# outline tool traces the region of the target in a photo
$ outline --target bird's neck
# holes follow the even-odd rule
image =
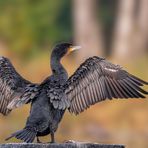
[[[51,57],[51,67],[53,75],[54,75],[60,79],[67,80],[68,79],[68,75],[67,72],[61,63],[61,57],[57,57],[53,55]]]

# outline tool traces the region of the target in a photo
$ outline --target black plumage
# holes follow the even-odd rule
[[[80,66],[72,76],[68,80],[68,75],[66,71],[60,62],[62,57],[72,51],[79,48],[77,46],[73,46],[68,43],[57,44],[53,51],[51,57],[51,63],[52,75],[47,78],[40,84],[34,84],[26,80],[19,75],[14,68],[8,59],[3,57],[0,58],[0,112],[5,115],[6,115],[13,109],[27,103],[31,102],[31,110],[26,125],[24,129],[12,134],[7,140],[13,137],[20,139],[26,142],[33,142],[36,136],[39,143],[38,137],[46,135],[51,134],[51,142],[55,142],[54,135],[63,116],[67,108],[71,113],[77,114],[81,113],[92,105],[98,102],[103,101],[107,99],[120,98],[145,98],[144,94],[148,94],[148,92],[142,89],[141,86],[148,84],[148,83],[130,74],[126,71],[122,69],[119,65],[114,65],[107,61],[103,58],[97,57],[92,57],[88,59],[83,63]]]

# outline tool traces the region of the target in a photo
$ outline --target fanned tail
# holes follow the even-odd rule
[[[14,137],[16,137],[18,139],[22,140],[27,143],[32,143],[34,140],[36,136],[36,132],[33,130],[25,128],[25,129],[18,131],[14,133],[9,137],[4,140],[8,140]]]

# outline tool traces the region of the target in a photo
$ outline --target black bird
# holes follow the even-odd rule
[[[39,143],[38,137],[46,135],[51,134],[51,142],[55,142],[54,135],[63,116],[67,108],[70,113],[79,114],[92,105],[98,102],[103,101],[108,99],[111,100],[114,98],[145,98],[144,94],[148,94],[148,92],[142,89],[141,86],[148,84],[148,83],[122,69],[119,65],[112,64],[103,58],[97,57],[92,57],[88,59],[83,63],[80,66],[72,76],[68,80],[68,75],[66,71],[60,62],[62,57],[80,47],[76,46],[72,46],[72,44],[67,43],[63,43],[55,46],[52,53],[51,58],[51,63],[52,75],[50,76],[40,84],[34,84],[26,80],[19,75],[14,68],[8,59],[3,57],[0,58],[0,112],[5,115],[6,115],[13,109],[27,103],[31,103],[31,108],[30,115],[27,120],[25,128],[17,132],[12,134],[7,140],[13,137],[20,139],[27,143],[35,141],[34,140],[36,136]]]

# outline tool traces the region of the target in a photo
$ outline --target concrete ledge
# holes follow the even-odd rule
[[[30,144],[22,143],[18,143],[2,144],[0,146],[0,148],[125,148],[125,146],[123,145],[110,145],[104,144],[90,143],[86,143],[77,142],[73,143],[69,143],[55,144],[36,144],[34,143]]]

